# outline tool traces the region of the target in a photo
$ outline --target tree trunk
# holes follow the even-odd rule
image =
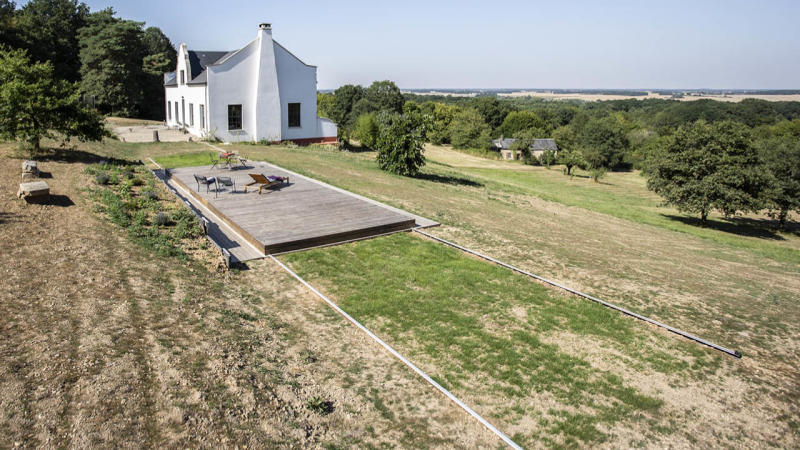
[[[701,211],[701,226],[705,227],[707,223],[708,212],[704,207]]]
[[[31,148],[30,153],[32,158],[39,154],[40,152],[40,138],[39,136],[35,136],[31,138]]]
[[[785,225],[788,214],[788,208],[782,208],[779,213],[779,222],[778,229],[780,230],[784,230]]]

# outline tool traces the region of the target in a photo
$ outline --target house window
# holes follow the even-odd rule
[[[176,123],[179,123],[179,106],[177,100],[174,104],[175,113],[175,117]]]
[[[171,101],[168,101],[167,109],[168,115],[168,120],[171,120],[172,118],[172,109]]]
[[[300,109],[301,103],[288,103],[288,127],[301,127],[300,113]]]
[[[205,129],[205,114],[204,105],[200,104],[202,105],[199,105],[200,127],[201,129]]]
[[[189,103],[189,124],[190,126],[194,126],[194,122],[193,105],[192,103]]]
[[[228,130],[242,130],[242,105],[228,105]]]
[[[180,72],[180,83],[181,85],[185,84],[185,72],[186,71],[182,70]]]

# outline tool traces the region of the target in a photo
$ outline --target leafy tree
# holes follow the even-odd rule
[[[542,154],[539,159],[540,163],[544,166],[548,168],[552,165],[555,164],[557,159],[555,151],[550,149],[546,149]]]
[[[142,111],[146,78],[142,65],[146,52],[142,39],[142,23],[115,18],[111,8],[89,15],[87,26],[81,29],[80,34],[81,88],[84,93],[93,97],[99,108],[110,113],[125,116],[135,116]]]
[[[509,148],[521,152],[523,162],[528,165],[537,165],[541,162],[532,154],[531,149],[537,136],[539,136],[538,132],[533,129],[527,129],[513,134],[514,141]]]
[[[331,118],[331,111],[333,107],[335,100],[333,94],[329,94],[318,92],[317,95],[317,111],[319,116],[326,118]]]
[[[22,47],[27,49],[32,60],[41,62],[51,61],[54,68],[54,74],[59,78],[74,82],[80,80],[80,67],[78,38],[79,30],[85,25],[89,12],[89,7],[85,4],[76,0],[32,0],[19,9],[15,15],[19,36],[22,43]]]
[[[329,110],[329,118],[335,122],[339,127],[339,131],[344,139],[347,140],[348,132],[349,128],[354,122],[357,117],[352,114],[355,104],[364,97],[365,93],[363,87],[356,85],[344,85],[335,90],[333,95],[334,99],[333,104]]]
[[[777,218],[779,222],[779,228],[783,229],[787,220],[789,213],[793,211],[800,213],[800,140],[789,136],[783,136],[760,142],[759,149],[763,160],[772,178],[772,189],[767,192],[767,206],[771,216]]]
[[[693,125],[681,126],[675,134],[653,158],[648,173],[648,188],[662,196],[667,204],[675,205],[681,212],[698,213],[704,225],[709,213],[716,208],[727,217],[742,211],[756,211],[763,206],[762,195],[768,187],[768,179],[758,154],[751,144],[750,133],[746,126],[732,121],[725,121],[714,124],[699,121]]]
[[[414,176],[425,163],[425,159],[423,155],[424,133],[424,122],[422,116],[416,113],[401,114],[384,111],[377,116],[379,130],[374,149],[378,150],[377,161],[380,168],[393,173],[406,176]]]
[[[105,133],[101,117],[84,106],[80,101],[80,95],[76,84],[55,78],[53,65],[49,62],[41,63],[31,63],[26,51],[21,49],[11,50],[0,49],[0,135],[7,139],[20,140],[28,145],[32,156],[39,152],[42,138],[54,138],[60,136],[67,140],[74,137],[83,140],[100,140]]]
[[[477,110],[484,119],[485,122],[490,126],[491,130],[496,130],[503,122],[512,109],[507,102],[500,102],[497,98],[484,96],[471,99],[467,105]]]
[[[446,144],[450,143],[450,125],[460,109],[455,106],[446,105],[441,103],[436,103],[428,102],[432,106],[430,114],[431,118],[431,124],[427,132],[426,136],[429,141],[434,144]],[[422,111],[426,111],[425,107],[428,103],[423,105]]]
[[[359,140],[362,145],[372,149],[374,149],[378,136],[379,130],[379,126],[376,114],[374,113],[365,113],[357,118],[353,132],[353,137]]]
[[[487,148],[491,140],[490,129],[476,109],[469,108],[460,111],[455,115],[449,127],[450,141],[453,146],[457,148],[475,148],[482,149]]]
[[[546,128],[546,123],[535,113],[528,111],[515,111],[509,113],[498,129],[498,133],[507,136],[514,136],[519,133],[528,130],[532,130],[536,138],[544,138],[549,134]]]
[[[573,149],[566,148],[568,149],[560,149],[559,154],[560,163],[564,165],[566,174],[572,176],[572,169],[576,167],[578,168],[582,168],[586,166],[586,163],[580,151]]]
[[[405,100],[399,88],[391,81],[386,80],[382,81],[374,81],[365,91],[364,100],[368,109],[362,112],[376,112],[387,111],[391,112],[402,113]]]
[[[622,166],[629,147],[629,142],[626,131],[618,121],[612,117],[605,117],[601,119],[591,119],[583,126],[577,136],[577,140],[588,166],[593,169],[597,168],[616,169]]]
[[[16,25],[16,5],[13,1],[7,0],[0,0],[0,42],[13,47],[19,46]]]
[[[163,85],[163,74],[175,70],[177,52],[168,37],[158,27],[147,27],[142,35],[142,43],[145,55],[142,61],[143,79],[143,97],[139,100],[140,110],[145,118],[164,120],[165,116],[164,108],[165,100],[165,93]]]
[[[566,149],[576,149],[579,147],[576,134],[572,125],[565,125],[555,129],[551,134],[559,149],[563,150]]]

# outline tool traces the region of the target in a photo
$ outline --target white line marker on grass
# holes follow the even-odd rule
[[[510,447],[518,450],[522,450],[522,448],[502,432],[467,405],[438,383],[410,361],[395,350],[385,342],[355,319],[311,285],[272,255],[268,256],[287,272],[324,301],[334,310],[370,337],[387,351],[394,356],[465,411],[500,438]]]

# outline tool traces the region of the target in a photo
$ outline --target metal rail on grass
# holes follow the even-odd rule
[[[470,254],[543,282],[559,288],[630,316],[657,326],[696,342],[707,346],[737,358],[742,358],[741,352],[729,349],[711,342],[689,333],[621,307],[574,289],[552,280],[540,276],[495,259],[449,241],[435,236],[415,228],[414,231],[429,238],[453,247]]]
[[[334,310],[366,334],[391,354],[416,373],[448,398],[478,421],[502,440],[510,447],[517,450],[522,450],[522,448],[502,432],[446,389],[406,358],[399,353],[376,335],[342,309],[332,301],[285,265],[273,255],[268,255],[271,259],[287,272],[324,301]]]

